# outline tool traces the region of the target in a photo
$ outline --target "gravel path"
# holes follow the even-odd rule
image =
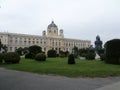
[[[2,68],[0,68],[0,90],[95,90],[95,89],[103,87],[110,84],[116,83],[120,81],[120,77],[116,77],[100,78],[71,78],[60,76],[56,76],[42,75],[30,73],[18,71],[13,70],[9,70]]]

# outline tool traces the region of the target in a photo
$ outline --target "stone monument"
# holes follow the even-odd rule
[[[98,51],[102,49],[102,41],[100,40],[100,36],[98,35],[96,36],[95,47],[95,52],[96,54],[95,59],[100,59],[100,57],[98,53]]]
[[[102,49],[102,41],[100,40],[100,36],[98,35],[96,36],[95,47],[96,52],[97,51]]]

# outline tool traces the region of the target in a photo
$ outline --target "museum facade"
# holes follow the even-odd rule
[[[2,44],[7,46],[8,48],[8,52],[13,52],[18,48],[22,47],[23,48],[28,47],[33,45],[37,45],[41,47],[42,49],[42,51],[46,52],[51,49],[53,49],[57,51],[59,53],[60,50],[65,51],[73,52],[72,51],[72,50],[75,46],[79,48],[79,49],[82,48],[86,48],[90,47],[91,43],[91,41],[89,40],[82,40],[76,39],[64,38],[64,33],[62,29],[58,30],[58,28],[56,24],[55,25],[54,21],[52,21],[51,24],[48,25],[47,30],[47,31],[45,30],[43,31],[41,36],[37,35],[33,35],[23,34],[12,33],[0,32],[0,37]]]

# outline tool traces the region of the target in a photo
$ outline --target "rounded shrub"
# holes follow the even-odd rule
[[[23,48],[21,47],[15,50],[15,52],[16,52],[21,56],[22,56]]]
[[[86,54],[86,59],[89,60],[94,60],[95,58],[95,53],[90,52]]]
[[[69,51],[65,51],[65,57],[68,57],[69,53]]]
[[[105,53],[105,50],[103,49],[101,49],[96,52],[100,55]]]
[[[68,64],[75,64],[75,58],[73,54],[70,54],[68,57]]]
[[[48,57],[56,57],[57,55],[57,54],[56,50],[49,50],[47,53]]]
[[[59,53],[59,57],[63,58],[64,56],[65,58],[65,52],[64,51],[60,51]]]
[[[59,54],[59,57],[64,58],[65,56],[65,54]]]
[[[88,49],[79,49],[79,55],[83,57],[86,57],[84,56],[88,53]]]
[[[20,57],[18,53],[14,52],[9,52],[4,54],[4,59],[5,63],[19,63],[20,59]]]
[[[36,45],[33,45],[28,48],[25,48],[25,51],[28,52],[30,52],[26,54],[25,57],[27,59],[35,59],[35,55],[42,52],[42,48],[41,47]]]
[[[82,53],[81,56],[82,57],[86,57],[87,54],[86,53]]]
[[[36,56],[35,55],[31,53],[27,53],[25,56],[26,59],[32,59]]]
[[[40,61],[46,61],[46,55],[43,53],[38,53],[37,55],[36,53],[35,60]]]
[[[3,55],[4,54],[0,53],[0,63],[4,62],[3,61]]]
[[[114,39],[109,41],[105,44],[106,52],[106,57],[105,61],[106,63],[115,64],[120,64],[120,59],[119,61],[120,57],[120,39]]]
[[[105,54],[100,54],[100,60],[104,61],[106,58]]]
[[[29,47],[29,52],[34,54],[35,56],[37,53],[41,53],[42,52],[42,48],[40,46],[34,45]]]

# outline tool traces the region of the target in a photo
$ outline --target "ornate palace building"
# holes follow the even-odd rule
[[[13,52],[18,48],[23,47],[21,48],[28,47],[33,45],[37,45],[41,47],[42,47],[42,51],[46,52],[51,49],[53,49],[57,51],[59,53],[60,50],[65,51],[73,52],[72,51],[72,50],[74,47],[75,46],[79,48],[87,48],[91,45],[91,41],[87,40],[82,40],[74,39],[64,38],[64,33],[62,29],[58,30],[58,28],[56,24],[55,25],[54,21],[52,21],[51,24],[49,24],[47,28],[47,32],[45,31],[42,32],[42,36],[36,35],[19,34],[13,33],[8,33],[0,32],[0,37],[2,44],[7,46],[8,48],[8,52]]]

